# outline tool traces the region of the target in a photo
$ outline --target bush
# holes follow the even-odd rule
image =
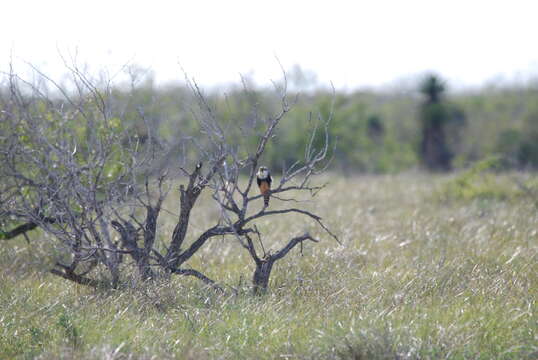
[[[437,195],[442,201],[459,200],[469,201],[479,199],[506,200],[524,195],[515,182],[506,177],[500,176],[494,172],[502,168],[503,160],[501,157],[490,157],[490,158],[477,162],[474,166],[458,175],[446,183],[438,190]]]

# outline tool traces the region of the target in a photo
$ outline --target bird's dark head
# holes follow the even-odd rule
[[[268,168],[264,166],[260,166],[260,167],[257,173],[257,177],[260,179],[264,179],[268,177],[269,176],[269,172]]]

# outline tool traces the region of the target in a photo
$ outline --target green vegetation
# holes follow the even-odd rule
[[[454,169],[462,169],[492,155],[502,156],[508,169],[538,169],[538,88],[535,81],[525,85],[498,87],[485,87],[479,90],[455,91],[435,77],[436,81],[428,91],[427,82],[421,85],[419,81],[400,89],[372,91],[362,90],[348,93],[339,91],[335,93],[321,89],[299,94],[293,112],[289,114],[290,120],[280,126],[274,141],[267,150],[264,159],[265,164],[276,172],[296,161],[308,142],[307,130],[317,125],[318,112],[326,119],[334,101],[334,116],[330,129],[331,138],[337,140],[332,169],[349,173],[395,173],[420,166],[423,143],[423,123],[430,116],[440,116],[446,138],[443,151]],[[171,141],[182,136],[200,136],[200,129],[193,115],[193,104],[189,89],[182,85],[156,86],[151,77],[144,79],[139,78],[134,88],[114,87],[105,100],[112,111],[110,115],[120,117],[126,121],[120,125],[126,127],[144,143],[148,139],[147,124],[159,131],[159,135]],[[279,106],[279,100],[273,89],[250,87],[247,80],[246,87],[230,87],[225,93],[206,91],[205,95],[224,127],[230,131],[230,139],[240,145],[255,146],[251,139],[245,138],[240,131],[233,130],[233,124],[244,123],[253,128],[259,127],[266,115]],[[424,104],[420,92],[427,93],[433,89],[442,93],[443,103],[420,107]],[[77,131],[77,140],[86,136],[87,132],[82,128]],[[44,117],[55,117],[43,104]],[[83,142],[79,151],[84,154]],[[0,89],[0,96],[8,90]]]
[[[443,201],[456,201],[461,200],[466,201],[480,199],[486,200],[491,199],[508,201],[522,197],[528,197],[532,200],[538,201],[536,177],[532,175],[521,176],[517,177],[499,174],[499,170],[503,168],[503,159],[499,157],[490,157],[475,164],[467,170],[455,176],[448,181],[439,189],[438,194],[439,198]]]
[[[427,115],[421,113],[420,83],[418,82],[401,90],[337,92],[334,97],[331,91],[318,90],[299,95],[295,110],[288,116],[292,118],[279,128],[273,144],[267,151],[264,160],[271,168],[277,170],[296,161],[298,154],[302,154],[309,139],[306,135],[308,128],[315,126],[318,112],[326,118],[334,100],[334,116],[329,133],[337,141],[333,169],[346,172],[393,173],[419,166],[423,134],[420,119]],[[538,168],[538,99],[538,89],[535,83],[514,87],[485,88],[475,91],[451,91],[450,84],[445,84],[443,106],[428,106],[430,115],[441,115],[446,139],[444,151],[452,161],[452,168],[461,169],[492,155],[503,156],[507,167],[521,169]],[[172,139],[180,132],[196,135],[200,132],[191,114],[192,106],[188,100],[188,91],[182,86],[156,87],[150,79],[131,93],[116,88],[113,96],[129,98],[130,104],[127,113],[134,123],[133,128],[140,133],[141,138],[147,135],[137,113],[138,107],[143,106],[145,118],[157,124],[162,134]],[[238,87],[229,89],[225,95],[207,92],[208,101],[216,110],[223,123],[246,122],[255,127],[271,109],[279,105],[272,89]],[[233,139],[241,143],[249,141],[237,133]]]
[[[212,278],[239,289],[239,295],[220,296],[197,281],[181,278],[145,285],[134,282],[135,277],[123,279],[125,287],[118,290],[94,290],[65,281],[46,273],[48,248],[41,232],[31,233],[31,246],[22,239],[3,242],[0,252],[0,358],[80,358],[84,359],[161,358],[245,358],[440,359],[535,359],[538,355],[537,337],[538,327],[537,299],[538,289],[538,213],[530,196],[495,196],[484,199],[474,196],[464,196],[455,201],[430,201],[444,186],[460,176],[468,182],[491,164],[481,164],[470,174],[450,176],[412,174],[344,178],[331,175],[329,186],[308,207],[320,214],[331,228],[336,229],[344,245],[339,246],[320,231],[314,234],[324,241],[317,244],[307,243],[302,250],[306,256],[289,257],[276,264],[269,294],[253,298],[245,278],[254,270],[247,253],[231,238],[215,239],[189,261],[192,267],[206,264]],[[271,229],[267,242],[274,249],[290,238],[290,228],[301,218],[289,216],[274,222],[265,218],[259,228]],[[193,211],[193,233],[219,215],[206,197],[201,206]],[[514,173],[495,176],[501,181],[512,179],[528,184],[534,179]],[[162,219],[164,231],[172,231],[174,223],[172,215]],[[173,209],[177,196],[167,200],[166,209]],[[271,207],[278,208],[286,205],[273,198]],[[222,253],[230,254],[222,264]],[[315,231],[315,227],[305,223],[305,227]]]

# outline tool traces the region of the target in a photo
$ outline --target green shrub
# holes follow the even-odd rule
[[[505,176],[501,176],[495,174],[495,170],[501,170],[504,160],[500,157],[490,157],[477,163],[469,169],[456,176],[441,186],[437,193],[441,201],[460,200],[468,201],[478,199],[506,200],[523,195],[522,189],[518,188],[517,183]]]

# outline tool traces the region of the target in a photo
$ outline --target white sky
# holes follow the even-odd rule
[[[67,56],[78,51],[78,63],[88,63],[93,70],[107,70],[114,74],[125,62],[134,63],[153,70],[158,81],[181,80],[183,76],[179,64],[201,84],[206,86],[239,81],[239,73],[252,75],[260,84],[280,77],[276,55],[287,70],[296,64],[317,74],[320,83],[333,82],[337,88],[350,89],[366,86],[381,86],[429,70],[435,70],[457,86],[476,86],[500,76],[511,80],[538,76],[538,1],[426,0],[312,1],[258,1],[252,0],[186,1],[42,0],[4,0],[0,8],[0,70],[7,70],[11,55],[18,71],[23,71],[22,61],[30,62],[57,79],[64,70],[58,51]]]

